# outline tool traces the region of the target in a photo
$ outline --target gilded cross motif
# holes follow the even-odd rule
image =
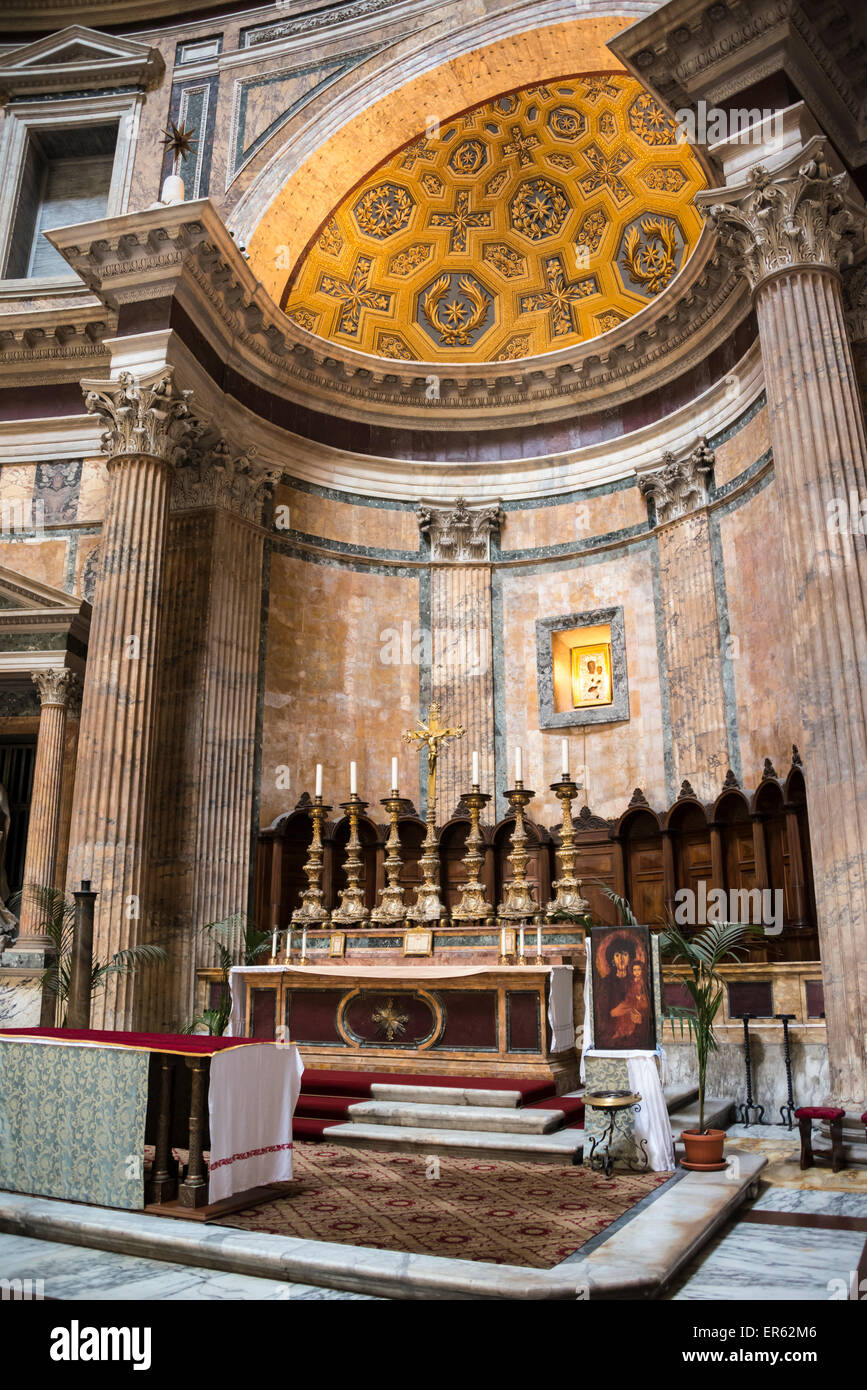
[[[427,724],[421,720],[417,729],[405,731],[402,739],[409,744],[415,742],[426,745],[428,750],[428,811],[435,805],[436,773],[437,760],[441,744],[448,740],[462,737],[465,732],[463,726],[449,728],[441,724],[438,703],[431,702]]]
[[[558,255],[547,258],[545,264],[547,290],[520,298],[523,313],[545,309],[550,312],[552,332],[556,336],[580,331],[580,323],[577,311],[578,302],[598,292],[598,285],[595,276],[590,275],[573,282],[567,281],[562,258]]]
[[[492,224],[492,215],[490,211],[470,211],[469,190],[458,190],[455,205],[452,210],[430,213],[429,226],[434,227],[450,227],[449,252],[454,253],[467,253],[468,229],[480,227],[489,228]]]
[[[320,291],[343,302],[338,315],[337,331],[352,336],[358,335],[362,312],[366,309],[388,311],[391,304],[391,294],[376,289],[369,283],[373,260],[363,255],[357,259],[349,280],[345,281],[334,275],[323,275],[318,286]]]
[[[582,189],[585,193],[592,193],[604,187],[608,188],[615,200],[621,202],[630,197],[630,191],[620,176],[623,169],[632,162],[632,157],[626,149],[622,148],[609,155],[605,155],[598,147],[591,145],[583,153],[593,171],[580,180]]]
[[[371,1017],[379,1032],[384,1033],[387,1041],[392,1042],[395,1037],[404,1034],[409,1015],[398,1012],[393,998],[389,998],[386,1004],[377,1009],[373,1010]]]
[[[513,125],[510,129],[511,140],[503,146],[503,152],[505,156],[517,155],[520,167],[523,167],[533,162],[531,151],[539,146],[540,140],[533,134],[526,135],[518,125]]]

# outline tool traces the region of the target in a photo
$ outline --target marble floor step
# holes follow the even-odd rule
[[[731,1098],[705,1097],[705,1127],[726,1128],[732,1118],[735,1101]],[[699,1118],[698,1099],[669,1112],[675,1142],[679,1141],[683,1130],[692,1130],[698,1127]]]
[[[559,1127],[562,1122],[562,1111],[469,1105],[448,1106],[444,1104],[431,1105],[412,1102],[369,1101],[351,1105],[348,1110],[348,1118],[353,1123],[435,1130],[487,1131],[526,1134],[542,1134]]]
[[[452,1088],[429,1086],[373,1083],[370,1088],[373,1100],[385,1102],[407,1102],[431,1105],[458,1106],[519,1107],[522,1103],[522,1093],[517,1090],[513,1091],[478,1088]]]
[[[664,1088],[664,1096],[669,1113],[679,1109],[693,1101],[697,1101],[699,1088],[695,1085],[678,1085]]]
[[[482,1153],[490,1157],[569,1164],[576,1158],[579,1162],[583,1146],[583,1130],[574,1128],[545,1133],[502,1132],[483,1130],[420,1127],[416,1128],[394,1124],[353,1122],[325,1128],[322,1137],[323,1142],[401,1152],[418,1152],[472,1156]]]

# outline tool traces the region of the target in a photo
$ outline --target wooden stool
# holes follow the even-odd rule
[[[802,1170],[812,1167],[815,1161],[811,1141],[811,1128],[813,1120],[826,1121],[829,1125],[832,1148],[832,1170],[835,1174],[844,1167],[842,1136],[842,1121],[845,1115],[845,1109],[830,1107],[801,1107],[795,1111],[795,1116],[798,1120],[801,1145],[800,1166]]]

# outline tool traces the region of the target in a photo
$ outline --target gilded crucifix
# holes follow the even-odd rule
[[[436,777],[437,760],[441,745],[447,740],[463,737],[465,731],[463,727],[449,728],[441,724],[438,703],[431,702],[427,723],[421,720],[417,729],[405,731],[403,735],[404,741],[410,744],[416,742],[427,745],[428,753],[428,787],[427,804],[429,818],[435,805]]]

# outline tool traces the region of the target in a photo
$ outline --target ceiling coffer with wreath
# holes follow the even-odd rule
[[[320,336],[380,357],[410,361],[510,361],[587,341],[617,326],[665,292],[697,244],[703,224],[692,198],[707,184],[699,161],[656,100],[631,78],[617,73],[562,79],[508,93],[442,124],[436,133],[417,136],[371,173],[329,216],[288,280],[280,303],[296,324]]]

